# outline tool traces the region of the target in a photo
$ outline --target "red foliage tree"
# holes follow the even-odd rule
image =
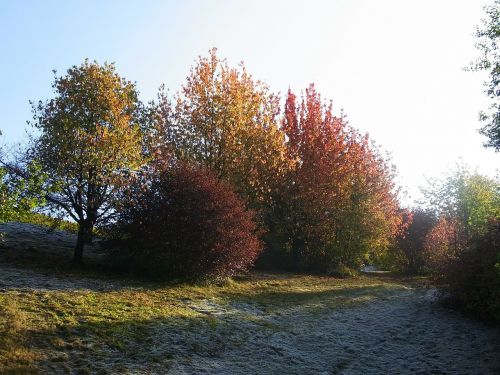
[[[253,220],[254,216],[253,212],[246,210],[244,205],[227,183],[217,179],[213,173],[207,170],[181,164],[166,166],[154,167],[126,194],[127,198],[120,211],[120,220],[114,232],[119,238],[120,250],[135,262],[136,270],[148,273],[153,276],[165,278],[180,277],[196,278],[229,276],[250,266],[263,248],[259,238],[260,233]]]
[[[467,241],[464,229],[458,220],[441,216],[435,226],[429,232],[426,237],[424,243],[424,257],[427,268],[432,272],[436,274],[443,274],[450,263],[456,258],[466,245]]]
[[[325,104],[311,84],[298,105],[296,95],[289,91],[286,101],[282,127],[287,137],[287,149],[289,158],[294,162],[294,167],[288,176],[288,188],[287,195],[290,202],[289,226],[290,230],[290,252],[294,268],[313,269],[324,271],[341,264],[353,267],[358,265],[369,252],[381,252],[401,227],[401,216],[392,178],[394,173],[388,163],[371,144],[367,135],[363,136],[347,124],[344,116],[334,116],[332,102]]]

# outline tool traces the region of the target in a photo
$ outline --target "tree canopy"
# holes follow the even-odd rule
[[[277,186],[276,176],[282,175],[287,167],[284,145],[284,135],[278,127],[279,97],[269,92],[269,88],[261,82],[254,80],[242,64],[237,68],[230,67],[227,62],[217,56],[216,49],[211,49],[208,57],[200,57],[173,103],[163,94],[160,106],[163,140],[177,158],[194,162],[211,169],[221,178],[230,182],[241,195],[254,207],[261,208],[270,198]]]
[[[481,175],[476,172],[472,172],[462,165],[458,165],[456,169],[447,174],[444,178],[435,180],[431,182],[429,187],[423,190],[428,206],[432,208],[437,216],[445,217],[449,220],[457,220],[460,225],[466,230],[467,234],[472,236],[484,234],[488,227],[488,222],[493,219],[500,217],[500,185],[497,180]]]
[[[75,262],[82,262],[83,245],[91,240],[94,226],[109,219],[113,212],[114,190],[122,183],[124,176],[143,164],[142,136],[139,121],[140,104],[137,91],[134,84],[120,77],[116,72],[113,64],[102,65],[86,60],[82,65],[71,67],[64,76],[54,78],[53,88],[55,95],[53,99],[33,105],[33,119],[32,124],[39,132],[30,149],[30,157],[37,162],[48,177],[47,184],[51,186],[51,192],[46,197],[47,201],[54,209],[63,211],[79,224],[78,242],[75,251]]]
[[[340,264],[355,268],[368,256],[383,252],[397,232],[402,222],[397,195],[393,180],[393,169],[369,140],[368,135],[362,135],[349,125],[344,116],[334,116],[332,103],[324,102],[314,86],[310,85],[298,104],[296,94],[288,92],[282,124],[286,137],[287,154],[293,165],[287,176],[288,189],[286,193],[290,211],[284,216],[289,219],[291,257],[295,268],[311,268],[325,271]]]
[[[144,172],[149,176],[160,160],[167,169],[181,164],[201,170],[228,184],[245,206],[255,211],[256,224],[262,231],[266,254],[274,254],[274,266],[303,270],[329,272],[339,266],[356,268],[369,259],[380,257],[389,247],[405,224],[398,200],[398,190],[394,182],[395,169],[369,137],[349,125],[344,114],[334,115],[332,103],[323,100],[312,83],[299,98],[290,90],[286,96],[282,113],[279,95],[273,94],[265,84],[253,78],[242,63],[233,68],[212,49],[207,57],[199,57],[180,91],[171,98],[165,89],[160,89],[158,101],[145,105],[140,102],[135,84],[119,76],[113,64],[84,61],[81,65],[72,67],[62,76],[54,76],[54,98],[33,105],[33,126],[37,131],[28,153],[28,162],[36,164],[45,177],[45,199],[52,209],[72,218],[80,226],[75,251],[75,262],[81,262],[84,245],[92,240],[93,230],[97,226],[120,219],[119,210],[135,199],[123,193],[134,177]],[[142,186],[147,190],[153,186],[153,178]]]
[[[482,55],[472,64],[472,70],[483,70],[489,73],[489,82],[485,83],[486,89],[486,93],[492,101],[488,112],[481,112],[481,119],[485,122],[485,126],[481,129],[481,133],[485,135],[488,139],[485,145],[493,148],[497,151],[500,151],[500,107],[499,103],[500,95],[500,50],[499,46],[500,34],[500,0],[494,0],[492,4],[484,7],[486,17],[482,19],[482,24],[476,28],[475,35],[477,39],[476,46]]]

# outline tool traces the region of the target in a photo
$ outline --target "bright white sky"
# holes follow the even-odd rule
[[[253,76],[264,81],[275,91],[285,92],[289,87],[298,92],[314,81],[324,97],[333,99],[337,111],[343,108],[353,126],[370,133],[371,137],[391,154],[399,172],[399,182],[411,195],[405,203],[418,196],[418,186],[425,184],[425,177],[437,176],[460,160],[493,177],[500,163],[500,155],[481,146],[484,140],[476,131],[480,126],[477,113],[489,105],[482,86],[486,74],[466,72],[462,70],[478,53],[473,46],[473,29],[483,15],[483,0],[424,0],[250,1],[221,0],[203,1],[69,1],[19,2],[0,0],[0,82],[3,88],[0,97],[1,128],[7,143],[22,140],[25,122],[31,117],[28,101],[49,98],[53,67],[60,72],[86,58],[116,62],[118,71],[127,78],[137,82],[144,100],[152,99],[163,82],[173,93],[180,87],[196,57],[214,46],[233,65],[243,60]]]

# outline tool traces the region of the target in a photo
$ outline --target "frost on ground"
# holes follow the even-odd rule
[[[238,314],[233,313],[223,318],[208,340],[207,351],[185,354],[174,361],[168,374],[388,374],[500,374],[500,338],[497,331],[437,307],[429,299],[426,292],[421,290],[407,290],[354,308],[343,308],[333,311],[312,311],[296,309],[279,315],[261,316],[269,326],[265,329],[238,318]],[[161,342],[162,332],[157,332]],[[251,312],[257,317],[258,313]]]
[[[215,298],[181,298],[176,302],[183,308],[193,312],[194,318],[157,318],[143,323],[141,332],[129,331],[131,326],[125,325],[126,342],[122,349],[93,341],[93,333],[85,331],[74,332],[80,343],[38,347],[46,358],[38,364],[42,373],[75,373],[84,367],[88,373],[115,374],[371,374],[500,374],[500,334],[498,330],[441,307],[433,301],[432,290],[401,285],[375,295],[368,291],[353,294],[351,303],[334,308],[318,299],[285,306],[264,306],[256,302],[233,299],[222,300]],[[0,295],[34,292],[33,296],[46,296],[49,292],[74,293],[106,293],[110,291],[127,291],[130,287],[125,284],[71,275],[59,277],[36,270],[28,270],[3,263],[0,257]],[[110,318],[109,325],[118,324]]]

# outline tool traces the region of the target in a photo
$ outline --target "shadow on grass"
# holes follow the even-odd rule
[[[4,340],[0,342],[0,373],[13,374],[34,373],[38,370],[42,373],[57,374],[61,373],[105,374],[143,371],[166,372],[174,358],[191,358],[195,356],[215,357],[223,355],[226,350],[243,344],[251,336],[262,330],[268,334],[284,329],[281,325],[295,318],[300,325],[301,313],[321,313],[336,307],[356,304],[387,295],[391,289],[384,285],[360,286],[345,289],[330,289],[319,291],[274,291],[259,287],[250,294],[220,288],[215,306],[221,313],[196,308],[192,315],[172,316],[154,316],[147,318],[140,318],[132,314],[141,315],[135,310],[141,308],[141,304],[131,305],[132,316],[120,315],[118,307],[115,314],[97,308],[101,302],[110,306],[117,301],[109,300],[106,293],[96,293],[99,300],[91,310],[86,299],[84,310],[77,310],[66,302],[57,301],[57,296],[51,297],[55,302],[40,305],[43,310],[36,314],[49,316],[63,313],[60,309],[64,307],[67,314],[75,313],[73,324],[51,318],[47,324],[52,329],[40,329],[32,326],[27,316],[23,318],[21,309],[12,309],[0,315],[0,322],[4,318],[3,327],[11,327],[0,333]],[[192,306],[203,307],[203,299],[191,299],[181,308],[188,309]],[[17,322],[15,327],[11,330],[13,322]],[[294,311],[286,310],[292,306]],[[281,315],[287,317],[283,322]],[[265,312],[255,306],[261,306]]]
[[[120,290],[124,288],[153,288],[159,285],[158,282],[138,278],[123,272],[110,264],[110,260],[106,259],[106,262],[89,259],[82,265],[76,265],[72,260],[72,254],[44,252],[37,249],[26,249],[8,248],[2,247],[0,251],[0,264],[10,268],[12,276],[7,284],[1,282],[6,276],[5,269],[0,278],[0,289],[5,290],[19,289],[60,290],[71,290],[76,291],[84,289],[94,291]],[[173,281],[161,285],[175,285],[180,283]],[[15,277],[16,273],[27,277]],[[33,274],[32,277],[28,277],[30,270]]]
[[[282,309],[297,308],[295,309],[305,308],[309,312],[314,311],[321,312],[327,309],[342,307],[348,307],[378,299],[383,299],[394,295],[403,290],[403,286],[384,284],[373,284],[375,285],[357,286],[347,286],[336,288],[329,288],[319,291],[309,290],[305,291],[289,290],[269,290],[268,288],[258,289],[248,292],[222,292],[221,294],[230,301],[237,301],[251,304],[255,304],[264,309],[266,313],[273,313],[278,312]]]
[[[76,325],[64,325],[48,330],[18,330],[14,336],[9,338],[7,347],[0,340],[0,374],[105,374],[138,373],[166,373],[171,366],[174,359],[186,359],[190,360],[194,357],[221,357],[226,350],[241,345],[249,335],[254,333],[257,326],[254,322],[218,321],[208,315],[195,317],[165,317],[140,320],[81,322]],[[268,329],[261,324],[257,329]],[[21,358],[18,353],[25,353]],[[247,328],[241,327],[246,324]]]

